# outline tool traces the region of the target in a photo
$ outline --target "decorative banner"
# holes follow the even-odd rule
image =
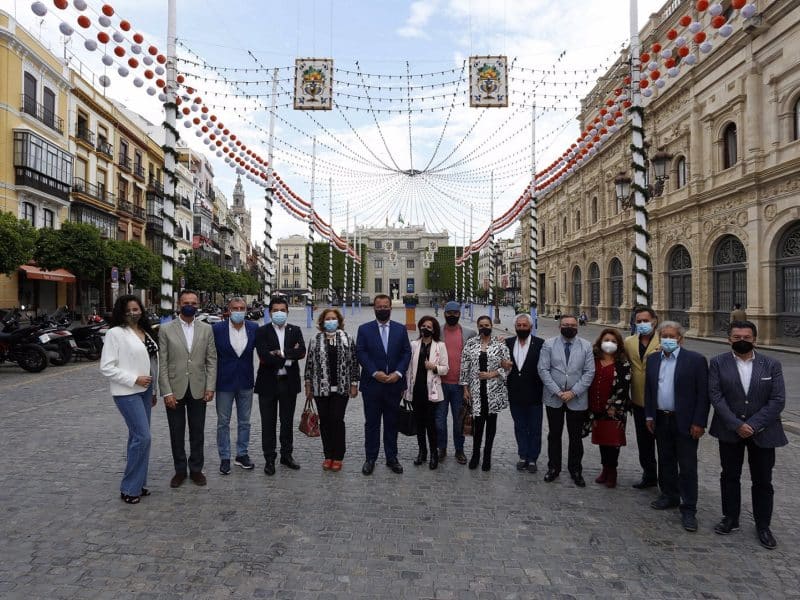
[[[507,75],[507,56],[475,56],[470,58],[470,107],[508,107]]]
[[[430,240],[428,248],[430,253],[436,253],[438,250],[438,243],[434,240]]]
[[[332,89],[333,59],[295,59],[295,85],[294,110],[332,110]]]
[[[384,250],[387,252],[389,252],[393,250],[393,242],[388,240],[384,242]]]

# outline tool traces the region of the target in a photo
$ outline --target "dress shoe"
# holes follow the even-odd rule
[[[265,464],[264,469],[264,473],[270,476],[272,476],[276,473],[274,460],[270,460],[268,459]]]
[[[530,462],[528,465],[527,469],[528,473],[533,474],[537,473],[538,469],[537,464],[534,462]]]
[[[547,472],[544,478],[545,483],[546,482],[553,482],[558,477],[560,473],[558,470],[550,468]]]
[[[172,478],[170,482],[170,488],[176,488],[180,487],[187,477],[186,473],[176,473]]]
[[[660,496],[655,500],[650,503],[651,508],[658,510],[663,510],[676,508],[680,505],[679,501],[671,499],[665,496]]]
[[[291,455],[287,455],[280,458],[280,464],[288,467],[293,470],[300,470],[300,465],[295,461]]]
[[[527,471],[529,464],[529,462],[525,460],[521,460],[516,463],[516,469],[519,471]]]
[[[198,471],[196,472],[191,472],[189,476],[192,482],[199,486],[205,486],[207,483],[206,476],[202,472]]]
[[[434,470],[438,468],[439,461],[438,457],[435,452],[431,457],[430,461],[429,462],[429,468],[430,470]]]
[[[331,464],[330,470],[333,472],[337,472],[341,471],[343,464],[343,462],[334,460]]]
[[[226,475],[230,474],[231,470],[231,468],[230,459],[222,459],[220,465],[219,470],[221,474]]]
[[[419,452],[416,458],[414,459],[413,463],[415,466],[419,466],[423,464],[428,461],[427,452]]]
[[[456,451],[455,456],[456,460],[459,464],[463,465],[467,463],[467,460],[465,454],[461,451]]]
[[[332,459],[325,459],[322,464],[323,471],[324,470],[330,470],[332,466]]]
[[[586,483],[581,473],[572,473],[571,476],[576,486],[581,487],[586,487]]]
[[[658,482],[655,480],[643,479],[637,483],[632,485],[633,488],[638,489],[645,489],[658,486]]]
[[[761,545],[767,549],[771,550],[777,548],[777,542],[769,528],[765,528],[758,531],[758,538]]]
[[[684,529],[689,532],[696,532],[698,528],[697,520],[695,514],[687,512],[681,514],[681,522]]]
[[[438,461],[441,461],[440,462],[445,460],[447,455],[447,451],[446,448],[439,448],[438,451]]]
[[[715,533],[722,535],[728,535],[735,531],[739,531],[739,525],[738,521],[734,521],[731,517],[724,516],[722,519],[714,528]]]
[[[398,474],[403,474],[403,468],[397,459],[391,461],[387,461],[386,465],[388,466],[393,473]]]
[[[368,476],[372,474],[374,470],[375,465],[375,461],[367,459],[364,463],[362,469],[362,475]]]
[[[601,472],[595,480],[595,483],[601,484],[605,484],[607,480],[608,468],[605,466],[603,466]]]

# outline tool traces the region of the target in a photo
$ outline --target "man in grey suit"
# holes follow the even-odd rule
[[[217,356],[213,332],[210,325],[195,320],[199,299],[195,292],[183,289],[178,298],[180,317],[161,326],[159,333],[159,384],[166,409],[175,473],[170,483],[173,488],[179,487],[186,478],[188,465],[189,476],[194,483],[201,486],[206,484],[206,478],[202,472],[203,464],[204,432],[206,404],[213,400],[216,386]],[[187,463],[185,448],[185,432],[187,420],[189,428],[190,456]]]
[[[775,448],[786,445],[788,441],[782,427],[780,415],[785,405],[785,386],[780,362],[755,351],[757,327],[750,321],[734,321],[729,325],[728,335],[732,350],[711,359],[709,377],[709,397],[715,411],[709,433],[718,439],[722,471],[720,479],[723,518],[715,527],[715,533],[727,535],[739,528],[741,497],[740,480],[745,450],[747,450],[752,486],[751,490],[753,513],[760,543],[767,549],[774,549],[778,545],[770,530],[773,502],[772,470],[775,462]]]
[[[551,483],[559,476],[562,465],[562,449],[561,440],[565,419],[566,421],[569,441],[568,450],[568,468],[573,480],[578,487],[585,487],[585,481],[582,476],[582,464],[583,450],[582,431],[588,405],[588,390],[595,375],[595,364],[592,347],[588,341],[578,337],[578,321],[574,315],[565,314],[560,317],[560,335],[546,340],[542,346],[538,366],[538,372],[544,386],[543,398],[548,422],[548,470],[544,480]]]

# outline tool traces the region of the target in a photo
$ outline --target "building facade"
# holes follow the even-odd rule
[[[277,252],[276,285],[272,293],[284,295],[293,303],[301,304],[305,302],[309,291],[309,284],[307,274],[307,258],[308,238],[301,235],[294,235],[284,238],[277,239]]]
[[[653,195],[648,203],[653,306],[661,316],[682,322],[692,335],[723,336],[733,304],[739,303],[758,326],[761,343],[800,345],[800,74],[796,58],[800,45],[800,6],[796,2],[777,0],[758,3],[759,13],[690,69],[652,98],[645,108],[645,135],[651,158],[658,149],[669,154],[668,180],[656,182],[651,165],[648,170]],[[626,199],[617,200],[613,178],[620,172],[630,173],[630,129],[623,127],[559,187],[538,199],[538,302],[540,313],[584,310],[596,322],[625,326],[635,299],[633,293],[634,214]],[[641,34],[643,48],[663,39],[682,14],[695,14],[692,2],[669,2],[661,12],[654,15]],[[527,258],[522,269],[522,288],[527,297]],[[528,248],[529,221],[524,221],[522,246]],[[613,90],[600,83],[596,90],[603,99]],[[596,114],[586,106],[581,125]]]

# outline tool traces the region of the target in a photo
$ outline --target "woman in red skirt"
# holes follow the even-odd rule
[[[620,447],[626,445],[625,431],[626,413],[629,407],[630,363],[624,349],[622,337],[616,329],[605,328],[593,345],[595,360],[595,375],[589,391],[589,424],[592,436],[592,443],[600,446],[602,470],[595,482],[611,488],[617,487],[617,469]]]

